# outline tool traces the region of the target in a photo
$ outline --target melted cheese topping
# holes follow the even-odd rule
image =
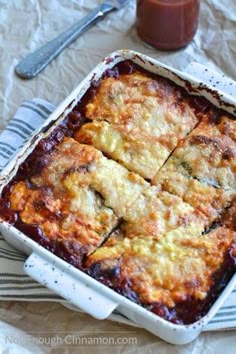
[[[202,231],[205,230],[201,219],[195,213],[193,208],[188,204],[184,202],[178,197],[166,192],[161,192],[155,187],[151,187],[142,194],[138,198],[123,217],[124,223],[122,224],[122,228],[125,234],[129,237],[133,237],[139,235],[143,235],[152,236],[156,238],[159,238],[167,232],[177,228],[181,225],[187,225],[194,223],[200,226]]]
[[[142,177],[150,179],[154,176],[156,171],[161,167],[172,151],[157,141],[156,139],[147,139],[140,134],[132,132],[132,134],[126,131],[123,126],[113,125],[103,121],[96,121],[84,125],[75,135],[76,140],[82,143],[90,144],[102,151],[107,155],[120,162],[130,170],[140,174]]]
[[[93,147],[82,145],[70,138],[65,138],[47,158],[47,162],[40,173],[31,179],[34,185],[33,190],[24,182],[19,182],[14,187],[10,198],[12,210],[18,211],[23,222],[40,226],[45,235],[51,239],[74,239],[76,243],[87,246],[89,252],[99,245],[112,230],[118,222],[117,215],[122,216],[138,196],[149,185],[140,177],[130,172],[115,162],[107,159],[97,150]]]
[[[101,82],[95,96],[86,106],[86,116],[91,119],[96,120],[105,120],[114,124],[123,125],[129,132],[133,130],[138,130],[150,137],[163,137],[163,142],[172,149],[176,144],[176,140],[186,135],[196,124],[198,120],[189,106],[182,98],[176,105],[180,95],[179,90],[172,85],[167,83],[167,81],[155,80],[147,76],[143,73],[136,72],[131,75],[120,75],[119,80],[111,77],[104,78]]]
[[[155,173],[164,163],[172,151],[177,145],[178,141],[191,131],[198,122],[197,118],[187,102],[181,97],[178,106],[176,102],[180,97],[180,92],[167,82],[157,81],[141,73],[136,72],[131,75],[121,75],[119,80],[112,78],[103,78],[94,98],[86,105],[86,116],[96,122],[88,124],[81,129],[75,136],[81,142],[92,144],[123,164],[131,170],[136,172],[149,179],[153,177]]]
[[[128,284],[134,292],[135,291],[142,303],[148,303],[159,302],[173,308],[178,303],[186,300],[191,297],[197,300],[204,300],[213,283],[213,275],[216,270],[219,269],[224,260],[224,256],[232,241],[236,239],[236,233],[224,228],[219,228],[206,235],[201,235],[201,230],[195,226],[190,226],[187,228],[179,227],[178,229],[168,232],[165,236],[158,240],[148,237],[125,238],[122,240],[116,237],[111,238],[101,247],[88,257],[87,262],[87,266],[92,267],[99,264],[101,270],[99,276],[103,276],[109,270],[113,274],[119,274],[119,283]],[[111,284],[114,280],[114,288],[117,283],[117,279],[110,278]]]
[[[101,152],[91,146],[80,144],[73,139],[69,138],[65,138],[61,144],[57,148],[56,152],[50,155],[47,166],[41,171],[40,175],[32,178],[32,182],[38,186],[51,186],[53,189],[56,185],[59,192],[64,186],[69,175],[72,181],[70,188],[74,185],[77,191],[81,188],[89,187],[98,192],[104,200],[105,205],[113,209],[117,216],[122,217],[138,197],[149,185],[145,180],[138,175],[129,171],[124,167],[115,162],[104,157]]]
[[[152,182],[152,183],[157,185],[160,190],[168,192],[178,196],[191,205],[197,214],[201,216],[204,221],[205,226],[210,226],[213,221],[217,219],[224,209],[229,206],[232,198],[232,192],[227,192],[221,188],[216,188],[200,182],[199,181],[188,176],[181,162],[172,155],[165,165],[156,175]]]
[[[83,246],[83,252],[91,252],[102,242],[104,237],[116,226],[118,219],[111,209],[104,206],[102,200],[92,190],[86,189],[78,193],[75,188],[70,190],[71,194],[64,188],[64,195],[63,199],[56,196],[51,188],[30,189],[25,182],[19,182],[14,187],[10,198],[12,209],[19,212],[21,219],[24,223],[38,225],[47,237],[51,240],[58,240],[64,242],[72,241],[78,250]]]
[[[236,143],[232,138],[236,132],[236,121],[229,122],[229,119],[222,117],[220,124],[215,124],[215,125],[204,122],[200,123],[198,127],[184,140],[182,142],[174,152],[167,165],[172,164],[176,165],[174,169],[187,176],[198,179],[202,183],[218,188],[222,188],[226,190],[232,190],[236,191]],[[156,179],[154,176],[154,182],[156,185]]]

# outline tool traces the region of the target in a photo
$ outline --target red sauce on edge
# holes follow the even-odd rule
[[[161,50],[174,50],[185,46],[190,43],[194,36],[198,27],[198,23],[200,0],[137,0],[137,10],[136,25],[139,36],[147,43]]]

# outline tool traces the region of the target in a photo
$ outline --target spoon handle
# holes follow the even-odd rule
[[[22,78],[26,79],[30,79],[36,76],[40,72],[55,58],[70,44],[78,38],[78,37],[101,19],[110,12],[116,8],[109,3],[103,3],[92,11],[82,19],[67,30],[34,52],[27,55],[24,59],[19,62],[15,68],[16,74]]]

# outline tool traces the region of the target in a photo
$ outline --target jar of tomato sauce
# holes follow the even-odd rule
[[[191,42],[196,32],[198,25],[199,10],[200,4],[200,0],[137,0],[137,7],[136,26],[138,34],[143,41],[161,50],[172,50],[184,47]]]

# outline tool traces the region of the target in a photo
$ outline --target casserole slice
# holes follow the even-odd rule
[[[185,136],[195,127],[199,120],[194,109],[189,102],[182,91],[169,81],[159,77],[154,78],[147,74],[138,70],[134,66],[132,74],[119,74],[119,80],[115,77],[106,77],[102,78],[97,89],[93,93],[92,97],[85,106],[84,113],[87,119],[94,121],[85,125],[75,134],[75,138],[82,143],[92,144],[110,157],[120,162],[130,170],[138,173],[145,178],[149,179],[153,177],[155,173],[164,163],[173,150],[177,145],[179,140]]]
[[[204,184],[210,186],[228,191],[235,192],[236,190],[236,121],[224,115],[217,115],[213,113],[209,113],[207,118],[200,123],[192,132],[189,136],[183,139],[163,168],[153,179],[153,184],[158,184],[160,180],[160,176],[170,172],[177,172],[189,178],[195,179]]]
[[[18,219],[14,225],[42,244],[64,258],[67,253],[72,264],[80,265],[82,255],[90,253],[96,249],[118,224],[119,218],[135,199],[143,188],[147,187],[148,183],[138,176],[129,172],[122,166],[104,157],[101,152],[90,146],[80,144],[71,138],[64,138],[62,142],[56,146],[54,150],[44,155],[44,163],[29,177],[13,183],[9,193],[10,208],[12,212],[18,213]],[[37,237],[33,234],[37,228]]]
[[[220,226],[206,234],[201,233],[201,227],[192,226],[186,227],[182,226],[165,234],[162,238],[157,239],[147,236],[125,237],[121,231],[117,231],[98,249],[86,259],[86,264],[91,275],[100,281],[111,287],[131,300],[138,303],[171,322],[188,324],[197,320],[207,312],[211,304],[211,295],[216,295],[226,269],[229,278],[234,270],[234,263],[230,253],[235,251],[236,232]]]
[[[154,183],[163,191],[167,191],[181,198],[192,206],[198,215],[202,215],[202,218],[205,219],[206,224],[210,225],[213,221],[217,220],[223,211],[230,205],[232,197],[232,192],[226,191],[221,188],[215,188],[199,181],[186,175],[181,173],[181,167],[179,168],[180,161],[173,156],[172,156],[166,164],[155,177]]]
[[[105,121],[95,121],[83,125],[79,131],[75,133],[75,139],[79,142],[92,145],[103,152],[107,156],[121,163],[130,170],[141,175],[143,178],[151,179],[157,170],[159,170],[165,160],[167,159],[171,152],[169,148],[160,143],[157,138],[145,136],[146,135],[136,131],[129,132],[124,126],[111,124]]]
[[[145,189],[150,186],[143,178],[136,174],[128,171],[127,169],[114,161],[106,158],[101,152],[92,146],[80,144],[72,138],[65,138],[56,151],[56,156],[52,153],[49,157],[48,167],[42,170],[40,174],[35,176],[30,180],[38,187],[45,185],[53,187],[57,186],[58,189],[65,188],[70,191],[74,188],[78,189],[88,187],[100,194],[106,206],[112,209],[119,217],[123,217],[132,204]],[[79,207],[83,207],[82,202]]]
[[[143,193],[142,192],[123,217],[122,229],[125,235],[132,237],[139,235],[143,235],[151,236],[158,239],[162,237],[168,232],[177,228],[182,225],[183,229],[191,225],[195,225],[204,231],[205,224],[203,219],[198,215],[190,204],[186,203],[179,197],[164,191],[165,192],[160,191],[156,186],[148,187]]]
[[[203,120],[191,133],[189,136],[183,139],[165,164],[155,176],[152,181],[160,190],[167,191],[182,198],[188,203],[210,223],[218,219],[221,214],[231,203],[233,196],[236,192],[236,179],[235,175],[236,167],[236,122],[226,116],[219,116],[215,122],[211,117],[207,122]]]

